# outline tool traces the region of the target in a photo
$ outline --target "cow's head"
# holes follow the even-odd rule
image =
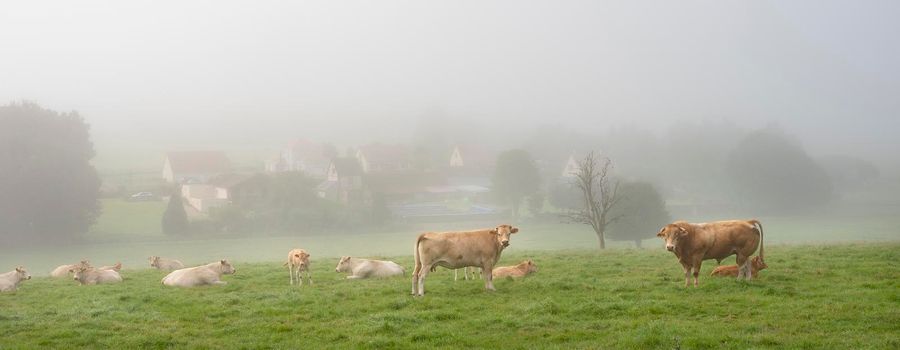
[[[232,265],[227,261],[227,260],[224,259],[220,260],[220,267],[222,274],[234,274],[236,271]]]
[[[534,273],[538,271],[536,264],[530,259],[525,261],[524,261],[520,264],[525,267],[524,268],[525,273],[528,274]]]
[[[68,272],[69,274],[73,274],[80,268],[87,268],[91,267],[91,266],[88,260],[83,260],[76,264],[70,265],[69,266]]]
[[[683,237],[687,235],[687,231],[684,227],[674,224],[668,224],[661,229],[657,234],[657,238],[658,237],[665,239],[666,243],[666,249],[669,251],[674,252],[679,240]]]
[[[21,266],[15,268],[16,274],[20,281],[21,280],[29,280],[31,279],[31,275],[27,272],[25,268]]]
[[[351,257],[347,256],[343,256],[340,260],[336,267],[336,272],[350,272],[351,268],[351,264],[350,263]]]
[[[86,272],[90,269],[90,267],[83,264],[80,264],[70,271],[74,274],[72,278],[76,281],[82,282]]]
[[[518,232],[518,228],[512,227],[514,226],[504,224],[496,227],[495,229],[491,230],[492,234],[496,235],[498,242],[501,246],[505,247],[509,246],[510,235]]]
[[[754,256],[751,260],[752,265],[757,271],[762,270],[767,268],[769,266],[758,256]]]
[[[149,258],[150,266],[155,268],[159,268],[159,261],[160,257],[156,256],[150,256]]]

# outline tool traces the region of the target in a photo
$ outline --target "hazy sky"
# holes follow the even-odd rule
[[[900,153],[900,47],[900,1],[420,1],[53,1],[7,1],[0,12],[0,102],[27,99],[57,110],[79,110],[93,126],[98,139],[118,137],[147,143],[158,142],[162,136],[209,141],[221,136],[239,140],[268,137],[277,142],[295,136],[351,142],[409,136],[421,116],[434,114],[479,121],[484,128],[524,130],[542,123],[556,123],[590,131],[630,123],[661,131],[677,120],[727,119],[752,128],[776,122],[823,153],[847,147],[855,152]]]

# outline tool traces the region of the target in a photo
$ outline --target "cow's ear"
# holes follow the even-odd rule
[[[665,227],[664,227],[662,228],[661,228],[659,232],[658,232],[656,236],[659,237],[664,237],[664,236],[663,232],[665,231]]]
[[[21,267],[17,267],[14,269],[18,272],[23,272],[23,268],[20,266]]]
[[[498,230],[495,228],[490,231],[491,234],[496,234],[494,235],[498,234]]]
[[[679,235],[683,235],[687,234],[687,232],[684,227],[680,226],[678,226],[678,231]]]
[[[225,264],[227,264],[227,261],[225,259],[221,259],[223,260],[220,260],[220,263],[224,265]]]
[[[518,232],[519,230],[518,228],[514,227],[512,227],[510,231],[511,234],[514,234]]]

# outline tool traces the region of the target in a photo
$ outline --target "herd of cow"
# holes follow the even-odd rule
[[[733,220],[698,224],[679,221],[666,225],[656,235],[665,240],[667,250],[674,253],[684,270],[685,286],[689,285],[691,274],[696,288],[701,265],[704,260],[714,259],[719,262],[732,255],[736,255],[737,265],[716,267],[712,275],[751,279],[758,271],[767,267],[764,261],[762,224],[757,220]],[[495,290],[492,282],[494,277],[522,277],[537,271],[537,267],[531,259],[514,266],[495,267],[504,249],[509,246],[511,236],[520,230],[510,225],[501,225],[494,228],[459,232],[431,232],[420,234],[416,239],[414,249],[415,266],[412,276],[412,296],[423,296],[425,277],[439,266],[452,269],[464,269],[467,279],[469,266],[492,272],[482,274],[486,290]],[[187,268],[179,261],[151,255],[149,262],[153,269],[172,271],[161,280],[165,286],[187,287],[226,284],[220,276],[235,273],[235,269],[226,259],[200,266]],[[121,264],[93,268],[87,260],[75,264],[59,266],[51,272],[51,277],[71,277],[82,285],[90,285],[122,282]],[[405,275],[405,269],[395,262],[347,257],[340,258],[335,271],[349,273],[348,279],[398,276]],[[290,284],[303,285],[302,272],[306,273],[307,284],[311,284],[309,253],[303,249],[292,249],[284,265],[290,269]],[[13,271],[0,275],[0,291],[15,291],[20,283],[31,278],[25,268],[18,267]],[[758,248],[760,255],[751,258]]]

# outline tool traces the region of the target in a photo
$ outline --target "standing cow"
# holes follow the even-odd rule
[[[9,292],[16,291],[19,284],[24,280],[30,280],[31,276],[24,267],[20,266],[15,268],[15,270],[6,273],[0,274],[0,292]]]
[[[415,259],[415,267],[412,279],[412,295],[424,296],[424,280],[434,266],[456,269],[470,266],[481,267],[483,271],[492,271],[504,248],[508,247],[511,234],[518,233],[518,229],[509,225],[501,225],[494,228],[460,232],[448,232],[440,233],[430,232],[419,235],[416,241],[414,253]],[[492,273],[482,273],[486,290],[495,290],[492,281]]]
[[[282,266],[288,266],[290,271],[290,281],[291,285],[295,285],[295,279],[301,287],[303,284],[302,272],[305,271],[308,282],[311,286],[313,284],[310,273],[310,262],[309,260],[310,254],[303,249],[292,249],[288,255],[288,261]]]
[[[657,236],[666,240],[666,250],[674,253],[683,267],[685,275],[685,286],[689,286],[689,277],[693,274],[694,287],[698,286],[698,276],[703,260],[714,259],[719,262],[735,253],[739,268],[738,279],[744,277],[749,281],[752,277],[749,261],[749,257],[759,248],[759,257],[764,263],[763,244],[763,231],[761,223],[757,220],[732,220],[707,223],[690,223],[679,221],[666,225],[658,232]]]

